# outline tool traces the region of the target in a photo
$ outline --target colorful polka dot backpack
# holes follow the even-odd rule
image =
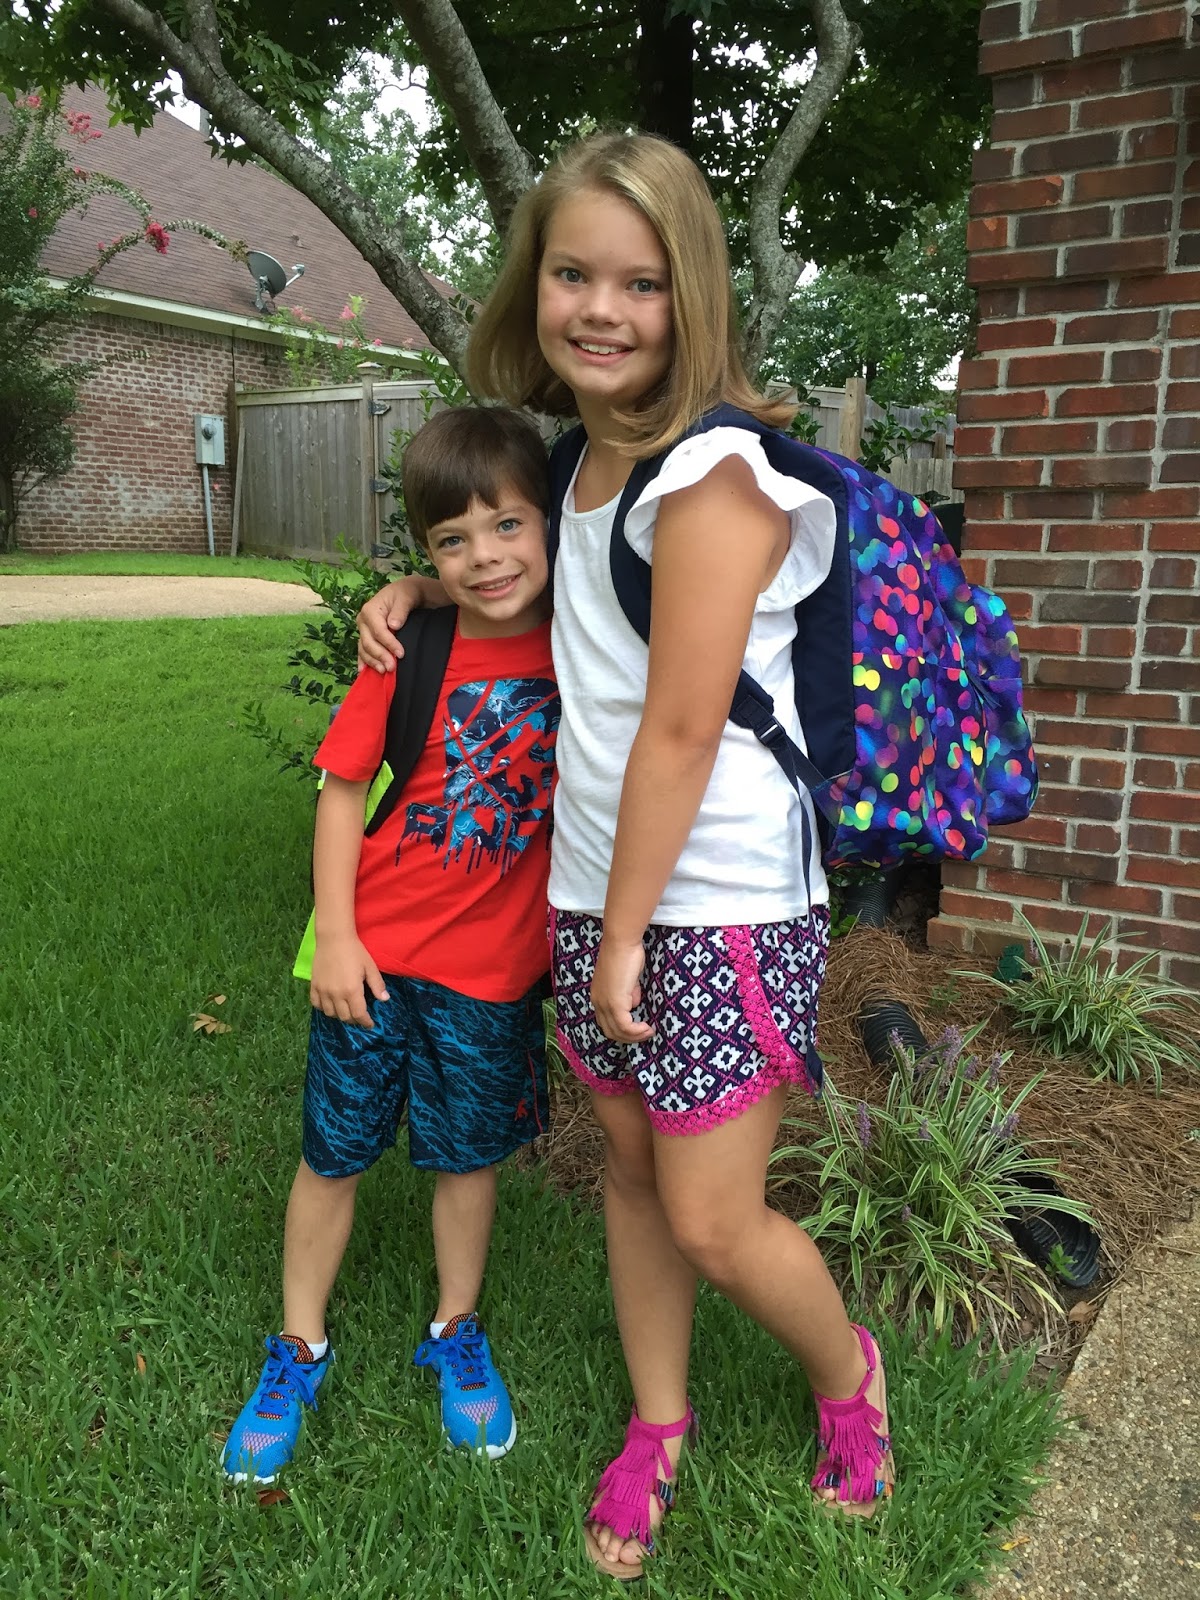
[[[793,652],[796,703],[808,752],[787,737],[764,690],[743,671],[731,706],[731,721],[751,729],[772,752],[798,790],[807,789],[814,802],[827,866],[891,867],[911,857],[973,859],[985,850],[990,826],[1020,822],[1032,811],[1038,779],[1030,731],[1024,715],[1018,642],[1009,613],[999,596],[968,581],[933,512],[921,501],[849,459],[804,445],[728,405],[708,413],[690,433],[731,425],[758,433],[774,469],[808,483],[832,499],[837,520],[834,556],[827,580],[797,607],[798,630]],[[650,636],[650,568],[623,539],[624,516],[663,462],[661,456],[638,463],[622,496],[613,526],[610,561],[615,591],[626,615],[643,640]],[[557,509],[585,442],[580,428],[559,439],[551,457],[551,549],[557,545]]]

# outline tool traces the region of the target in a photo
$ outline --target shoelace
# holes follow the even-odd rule
[[[255,1413],[261,1417],[279,1420],[295,1395],[311,1409],[317,1410],[317,1376],[316,1363],[310,1369],[307,1364],[299,1362],[293,1347],[283,1341],[276,1335],[271,1335],[266,1342],[268,1357],[261,1384],[262,1400]],[[277,1401],[282,1409],[278,1412],[264,1409],[267,1401]]]
[[[466,1319],[451,1335],[428,1341],[419,1348],[415,1359],[420,1366],[434,1364],[435,1360],[444,1361],[449,1364],[458,1388],[465,1391],[486,1387],[486,1381],[483,1375],[483,1331],[473,1319]],[[475,1374],[472,1382],[465,1380]]]

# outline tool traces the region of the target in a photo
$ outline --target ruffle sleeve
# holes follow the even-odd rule
[[[645,560],[652,563],[654,529],[661,497],[698,484],[720,461],[739,454],[752,469],[758,488],[791,518],[791,544],[776,576],[759,598],[761,607],[780,609],[796,604],[820,586],[829,571],[834,547],[835,511],[830,499],[812,486],[777,472],[767,460],[759,435],[737,427],[718,427],[685,440],[669,453],[660,472],[645,488],[627,515],[624,532],[629,545]]]

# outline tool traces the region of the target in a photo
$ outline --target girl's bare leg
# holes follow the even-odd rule
[[[657,1187],[678,1251],[704,1278],[766,1329],[802,1366],[813,1388],[827,1398],[844,1399],[856,1393],[866,1373],[866,1362],[839,1293],[814,1243],[800,1228],[765,1203],[766,1170],[786,1097],[783,1085],[735,1119],[701,1135],[654,1138]],[[877,1371],[867,1398],[883,1411],[882,1373]],[[835,1498],[830,1489],[822,1497]]]
[[[621,1096],[592,1095],[593,1110],[605,1136],[605,1218],[609,1268],[616,1316],[638,1415],[648,1423],[664,1425],[680,1420],[687,1410],[687,1374],[697,1274],[676,1248],[655,1184],[655,1146],[639,1092]],[[603,1558],[639,1566],[645,1552],[636,1540],[621,1541],[610,1528],[589,1522],[588,1529]],[[664,1446],[673,1466],[677,1463],[683,1439],[668,1440]],[[651,1523],[656,1526],[663,1513],[656,1495],[651,1498]]]

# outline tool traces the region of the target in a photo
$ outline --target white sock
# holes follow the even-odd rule
[[[311,1343],[306,1341],[314,1362],[323,1358],[327,1352],[329,1347],[328,1338],[318,1343]]]
[[[430,1323],[430,1331],[433,1338],[440,1338],[445,1328],[448,1325],[446,1321],[440,1322],[435,1321]]]

